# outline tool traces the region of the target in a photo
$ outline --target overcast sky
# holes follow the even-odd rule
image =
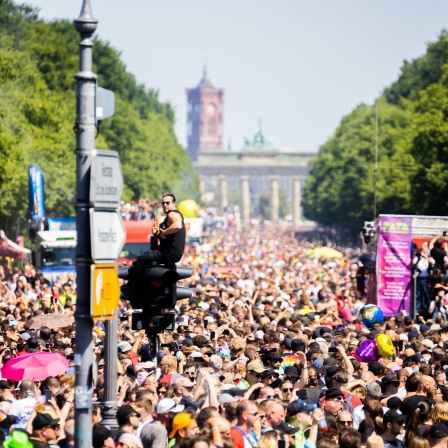
[[[253,137],[261,116],[265,135],[279,148],[292,148],[304,152],[314,152],[333,133],[341,118],[361,102],[372,103],[384,87],[396,79],[404,59],[412,59],[424,53],[427,43],[435,40],[448,21],[448,2],[442,0],[155,0],[91,0],[93,13],[99,23],[96,34],[109,42],[120,51],[129,71],[134,74],[139,82],[159,90],[161,100],[171,102],[176,112],[176,132],[181,143],[186,142],[186,88],[196,86],[201,78],[203,66],[206,59],[210,79],[214,85],[225,89],[225,145],[230,139],[233,150],[242,148],[244,136]],[[83,0],[27,0],[28,3],[39,7],[43,18],[77,18]]]

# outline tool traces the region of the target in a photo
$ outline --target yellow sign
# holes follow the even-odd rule
[[[118,278],[117,267],[115,263],[109,264],[97,264],[91,266],[91,317],[98,318],[111,319],[115,317],[117,311],[120,294],[120,288]]]

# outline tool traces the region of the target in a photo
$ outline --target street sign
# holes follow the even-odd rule
[[[92,208],[89,210],[90,216],[91,248],[92,258],[95,263],[112,263],[116,262],[125,241],[125,231],[121,216],[116,210],[96,210]]]
[[[94,318],[100,318],[111,319],[115,317],[117,311],[120,294],[120,288],[118,278],[117,267],[115,263],[109,264],[99,264],[91,266],[91,316]]]
[[[123,177],[118,152],[114,151],[98,150],[93,150],[92,155],[90,182],[90,204],[97,208],[102,208],[115,209],[119,207],[120,200],[123,184]]]

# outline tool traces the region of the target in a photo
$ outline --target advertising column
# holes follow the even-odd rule
[[[412,277],[411,268],[412,218],[401,216],[389,216],[385,215],[378,218],[378,250],[377,255],[378,289],[377,304],[382,310],[385,316],[391,316],[403,310],[410,314],[411,284]]]

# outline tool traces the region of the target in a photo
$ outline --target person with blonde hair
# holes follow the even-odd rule
[[[278,448],[278,439],[277,432],[273,430],[266,432],[262,434],[258,442],[258,448]]]
[[[430,444],[427,438],[423,436],[415,436],[410,442],[408,446],[408,448],[430,448]]]
[[[448,402],[443,402],[439,403],[436,403],[431,412],[430,417],[434,424],[437,423],[443,423],[447,424],[448,422]]]

